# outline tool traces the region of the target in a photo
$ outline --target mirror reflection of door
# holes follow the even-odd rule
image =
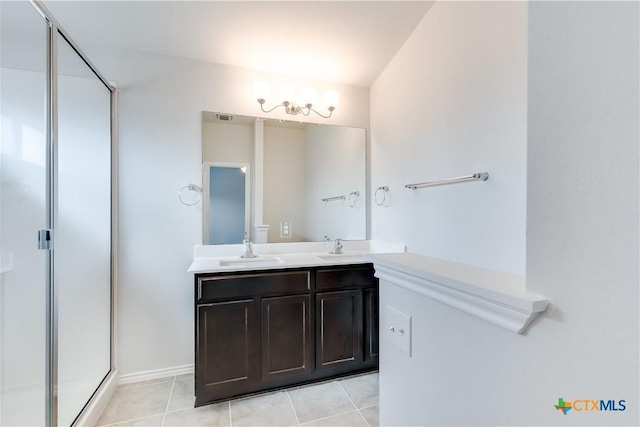
[[[205,189],[208,201],[207,205],[209,212],[208,219],[208,244],[232,244],[241,243],[248,233],[248,185],[249,181],[247,175],[248,165],[235,165],[209,164],[207,169],[208,177],[206,181],[208,189]]]

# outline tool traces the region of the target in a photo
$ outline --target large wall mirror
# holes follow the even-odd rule
[[[365,129],[268,119],[211,112],[202,112],[203,202],[203,244],[240,244],[245,237],[257,243],[269,243],[322,241],[327,237],[331,239],[366,240],[366,190]]]

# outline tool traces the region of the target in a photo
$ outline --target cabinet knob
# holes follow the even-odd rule
[[[390,326],[392,327],[389,327],[389,331],[391,332],[395,332],[395,330],[394,326]]]

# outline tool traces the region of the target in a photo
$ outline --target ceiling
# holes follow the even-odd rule
[[[370,86],[409,36],[433,3],[425,1],[139,1],[60,1],[46,0],[45,5],[81,48],[96,47],[119,48],[174,56],[242,67],[310,79],[327,81],[365,87]]]

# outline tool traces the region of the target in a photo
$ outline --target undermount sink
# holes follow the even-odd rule
[[[328,255],[320,255],[319,258],[336,263],[344,263],[359,262],[364,261],[363,255],[347,254],[330,254]]]
[[[234,266],[238,267],[249,266],[263,266],[276,265],[285,263],[285,261],[280,258],[276,257],[265,257],[259,256],[255,258],[245,258],[237,257],[239,258],[226,259],[220,260],[219,265],[222,266]]]

